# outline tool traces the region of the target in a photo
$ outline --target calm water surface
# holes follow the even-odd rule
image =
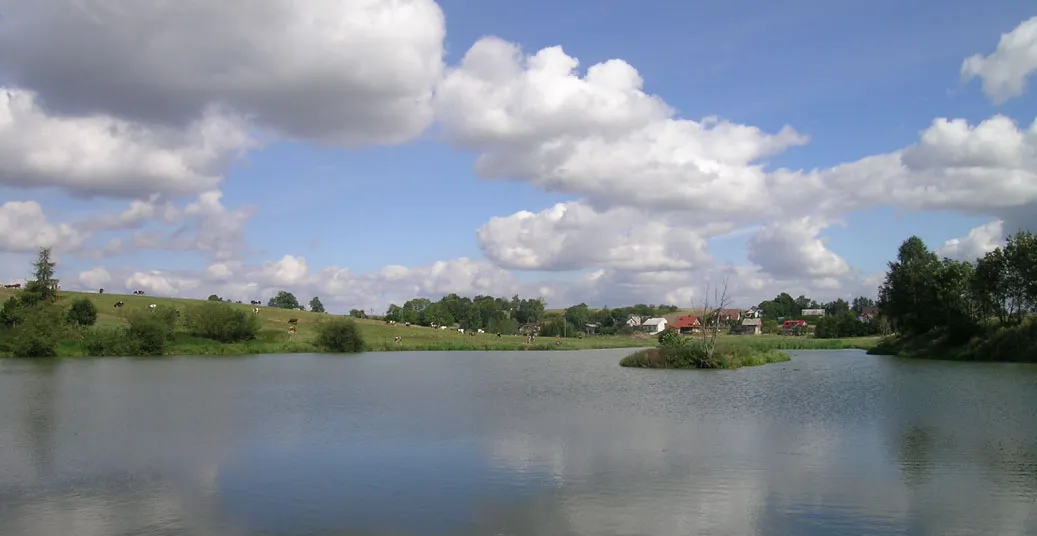
[[[51,362],[0,361],[0,535],[147,535],[637,535],[1037,535],[1037,366],[951,363],[872,357],[856,351],[795,353],[790,363],[732,371],[650,371],[618,368],[621,350],[584,352],[446,353],[386,353],[349,357],[310,355],[145,360],[98,359]]]

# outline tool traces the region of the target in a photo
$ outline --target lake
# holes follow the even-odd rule
[[[859,351],[792,352],[791,362],[730,371],[665,371],[620,368],[616,363],[628,350],[568,352],[399,352],[353,356],[279,355],[234,358],[86,359],[55,361],[0,360],[0,533],[6,536],[221,535],[666,535],[1037,535],[1037,366],[919,361],[869,356]]]

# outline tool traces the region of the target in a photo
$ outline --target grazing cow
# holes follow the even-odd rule
[[[296,327],[297,326],[293,325],[288,329],[290,338],[294,338],[297,332]]]
[[[481,329],[481,328],[477,330],[477,333],[481,334],[485,333],[483,329]]]
[[[124,302],[120,300],[121,301],[117,301],[114,305],[115,308],[120,308],[124,306]]]
[[[411,325],[411,323],[409,322],[405,322],[405,327],[410,327]]]
[[[99,294],[103,294],[104,293],[104,289],[102,288],[100,288],[98,292]]]
[[[298,321],[298,319],[296,318],[290,318],[287,322],[290,324],[296,324]]]
[[[439,329],[442,330],[448,329],[448,327],[446,326],[439,326]]]
[[[458,328],[457,331],[458,333],[462,334],[466,333],[465,332],[464,328]]]
[[[500,338],[502,337],[502,334],[498,332],[496,335],[499,339]]]
[[[255,314],[259,314],[260,310],[258,307],[253,307],[252,312]]]
[[[251,299],[250,304],[254,306],[262,305],[262,302],[259,300],[252,300]]]
[[[397,321],[395,320],[386,320],[386,323],[393,326],[397,324]]]
[[[6,284],[5,283],[4,288],[9,289],[18,289],[22,288],[20,283],[16,283],[14,284]]]
[[[400,336],[395,336],[393,342],[396,343],[401,343],[402,339],[402,337]]]
[[[148,309],[154,311],[157,307],[157,305],[155,304],[149,304],[148,307]]]

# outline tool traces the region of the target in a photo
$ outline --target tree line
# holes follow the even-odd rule
[[[960,349],[965,359],[988,359],[1037,361],[1037,325],[1032,316],[1037,310],[1037,237],[1028,231],[1020,231],[1006,239],[1004,244],[974,261],[960,261],[947,258],[940,259],[919,237],[913,236],[904,241],[898,250],[897,259],[888,264],[889,268],[879,292],[879,305],[900,339],[920,338],[943,350]]]
[[[492,333],[517,334],[522,326],[529,324],[538,324],[540,336],[556,336],[574,337],[581,336],[586,332],[588,324],[594,324],[596,333],[614,334],[629,330],[627,323],[629,315],[658,316],[679,310],[675,305],[647,305],[643,304],[613,309],[606,307],[592,311],[587,304],[581,303],[559,312],[547,312],[544,298],[522,298],[517,295],[509,298],[480,295],[473,298],[463,297],[452,293],[436,301],[425,298],[413,298],[402,305],[390,304],[383,318],[387,320],[422,325],[456,325],[467,330],[479,328]]]

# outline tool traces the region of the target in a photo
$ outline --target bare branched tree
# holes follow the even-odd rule
[[[729,278],[725,276],[721,284],[712,289],[713,295],[711,300],[710,293],[711,288],[708,284],[703,295],[702,308],[702,328],[701,332],[703,351],[704,349],[706,361],[713,362],[717,339],[720,332],[723,310],[729,306],[729,300],[727,295]]]

